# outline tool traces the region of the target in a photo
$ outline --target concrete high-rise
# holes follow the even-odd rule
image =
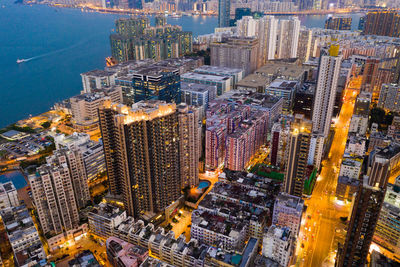
[[[19,202],[17,190],[12,182],[13,181],[11,181],[4,183],[0,183],[0,210],[6,208],[11,207],[15,207],[19,205]]]
[[[238,20],[236,26],[237,30],[237,35],[241,37],[257,37],[259,40],[258,67],[265,65],[268,60],[273,60],[275,57],[277,31],[278,27],[278,20],[273,16],[264,16],[258,19],[256,19],[251,16],[245,16]]]
[[[198,123],[196,119],[182,110],[180,118],[175,105],[159,101],[142,101],[135,104],[131,108],[115,103],[105,102],[99,110],[100,122],[111,194],[122,195],[125,208],[130,216],[148,218],[161,213],[181,196],[181,168],[179,122],[186,118],[185,123]],[[196,178],[190,175],[195,172],[195,166],[192,164],[185,170],[185,178],[190,179],[189,185],[196,183]],[[182,132],[191,136],[185,137],[187,141],[195,135],[191,130],[195,130],[195,126],[187,126]],[[195,144],[191,147],[185,147],[185,155],[195,149]],[[185,164],[191,160],[184,160]],[[191,158],[195,161],[195,155]]]
[[[368,12],[366,16],[363,29],[363,33],[366,35],[378,35],[396,37],[400,37],[400,30],[399,26],[400,20],[400,14],[396,11],[377,11],[373,12]]]
[[[300,21],[297,17],[293,17],[289,19],[279,20],[277,35],[277,39],[276,58],[278,59],[297,58],[297,51],[299,38],[300,28]]]
[[[230,0],[218,0],[218,26],[221,27],[229,27],[230,23]]]
[[[322,134],[326,138],[329,133],[334,105],[336,94],[337,84],[339,76],[341,61],[341,56],[337,56],[338,47],[332,45],[329,55],[324,55],[320,57],[318,77],[317,82],[317,86],[315,91],[313,111],[312,119],[313,123],[313,131]]]
[[[273,16],[266,16],[259,18],[258,24],[259,52],[258,54],[259,58],[259,62],[258,67],[265,65],[268,60],[272,60],[275,58],[276,44],[276,38],[278,26],[278,20]]]
[[[308,61],[311,55],[311,47],[313,36],[312,30],[305,27],[301,27],[299,35],[299,40],[297,50],[297,56],[301,62],[305,62]]]
[[[180,169],[181,184],[181,188],[189,187],[191,188],[199,184],[198,169],[198,163],[200,155],[200,147],[201,125],[199,129],[199,113],[200,109],[193,106],[189,106],[185,104],[181,104],[177,106],[179,114],[178,113],[179,135],[180,139],[179,140]]]
[[[259,42],[257,38],[253,37],[231,37],[218,43],[213,43],[210,45],[211,53],[211,65],[215,66],[244,69],[246,75],[250,74],[256,70],[258,66],[259,48]]]
[[[77,149],[72,149],[62,148],[54,151],[53,155],[47,158],[47,164],[60,165],[67,164],[73,188],[73,192],[75,197],[76,204],[78,208],[84,208],[88,203],[91,199],[88,184],[87,172],[86,171],[85,164],[82,153]]]
[[[325,29],[340,30],[351,30],[352,18],[350,17],[329,17],[325,22]]]
[[[40,224],[44,234],[48,233],[56,235],[62,233],[67,230],[71,230],[78,226],[79,222],[79,215],[74,192],[74,188],[67,162],[65,157],[61,157],[53,160],[59,160],[58,164],[50,160],[48,163],[43,165],[37,169],[37,174],[33,174],[28,177],[31,188],[34,201],[38,214]]]
[[[119,63],[131,60],[142,60],[147,58],[151,58],[157,61],[168,58],[174,58],[182,56],[187,53],[192,51],[192,33],[183,31],[181,27],[176,25],[159,25],[164,22],[157,19],[157,26],[155,27],[150,26],[149,19],[145,17],[133,17],[129,18],[121,18],[116,21],[116,33],[110,34],[111,51],[112,57]]]
[[[303,194],[304,187],[304,183],[306,178],[306,173],[308,157],[310,142],[312,126],[312,122],[310,120],[304,119],[304,115],[296,114],[295,119],[291,126],[291,132],[289,138],[289,143],[288,158],[286,167],[285,178],[282,191],[287,193],[291,195],[301,197]]]

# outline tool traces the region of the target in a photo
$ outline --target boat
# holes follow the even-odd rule
[[[180,14],[173,13],[171,17],[174,18],[180,18],[183,16]]]
[[[21,63],[26,62],[26,60],[24,59],[17,59],[16,63],[20,64]]]

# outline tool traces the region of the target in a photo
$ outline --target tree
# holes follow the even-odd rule
[[[385,115],[386,115],[384,110],[380,108],[374,107],[376,108],[372,108],[370,112],[370,125],[372,125],[372,123],[377,123],[379,125],[383,123],[385,119]]]
[[[44,129],[48,129],[51,125],[51,122],[49,121],[45,121],[47,122],[43,122],[41,125]]]

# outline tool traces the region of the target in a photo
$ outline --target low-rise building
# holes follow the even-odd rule
[[[226,251],[219,249],[221,248],[211,246],[207,251],[203,266],[219,266],[223,267],[228,266],[232,266],[249,267],[253,266],[253,262],[256,257],[260,254],[258,254],[259,240],[255,238],[250,238],[246,245],[242,251]]]
[[[89,250],[85,250],[85,251],[78,253],[75,255],[73,260],[68,261],[68,265],[71,267],[100,267],[103,265],[100,265],[93,253]]]
[[[277,196],[275,201],[273,215],[272,220],[272,224],[282,227],[290,227],[293,237],[297,237],[300,228],[301,222],[304,206],[304,200],[298,197],[287,194],[282,192]]]
[[[15,207],[19,205],[18,193],[13,183],[11,181],[1,184],[0,182],[0,210],[6,208],[11,207]]]
[[[345,154],[348,154],[357,157],[363,157],[365,153],[366,149],[366,138],[365,136],[353,135],[349,135],[346,143]]]
[[[7,236],[14,254],[14,260],[17,266],[33,266],[40,263],[46,263],[46,255],[40,240],[39,234],[31,217],[29,212],[23,204],[22,206],[3,208],[5,209],[0,209],[0,215],[6,230]]]
[[[227,76],[231,76],[232,78],[232,87],[234,87],[237,83],[243,79],[244,75],[244,70],[241,68],[233,68],[216,66],[204,65],[193,70],[193,72],[199,73],[216,75]]]
[[[358,115],[353,115],[351,118],[350,124],[349,127],[349,133],[353,133],[361,135],[365,135],[368,128],[368,116]]]
[[[143,263],[147,258],[149,254],[148,249],[140,246],[134,245],[115,237],[111,237],[107,239],[106,244],[107,258],[111,265],[117,267],[136,267]]]
[[[219,96],[226,92],[230,91],[232,88],[232,77],[227,75],[221,76],[223,75],[216,75],[200,73],[191,72],[187,72],[187,73],[181,75],[181,82],[195,83],[199,84],[216,86],[217,90],[217,96]]]
[[[111,88],[98,89],[89,93],[86,93],[79,95],[70,98],[71,110],[72,117],[74,125],[79,131],[92,131],[98,129],[98,109],[100,105],[105,101],[103,100],[110,98],[114,102],[118,103],[122,103],[122,90],[120,86],[109,87]]]
[[[268,61],[267,64],[261,67],[255,71],[255,73],[269,78],[271,82],[278,78],[291,81],[298,81],[302,84],[303,82],[307,80],[310,71],[310,67],[300,66],[293,63],[289,63],[280,61]]]
[[[126,219],[126,211],[122,210],[120,207],[105,203],[100,203],[94,207],[88,214],[88,219],[89,229],[97,235],[106,238],[111,236],[114,228],[118,226],[122,221]]]
[[[243,170],[250,159],[255,153],[265,142],[269,131],[268,128],[272,126],[272,122],[278,118],[282,110],[283,100],[275,97],[263,94],[246,91],[239,91],[235,90],[225,94],[211,102],[207,111],[206,128],[205,163],[206,170],[212,170],[218,168],[225,162],[227,169],[236,170]]]
[[[81,74],[83,89],[82,93],[89,93],[101,88],[109,87],[115,85],[116,72],[104,70],[99,70],[98,69],[83,73]]]
[[[248,229],[248,225],[244,222],[225,218],[225,217],[213,214],[204,210],[195,210],[192,214],[191,237],[203,243],[220,247],[226,250],[241,250],[244,246]]]
[[[342,163],[340,167],[339,176],[344,176],[348,177],[352,179],[359,179],[363,162],[363,158],[361,157],[346,157],[346,156],[342,158]]]
[[[343,200],[352,201],[353,195],[358,191],[360,184],[360,180],[351,178],[346,176],[339,176],[336,188],[336,196],[338,200]]]
[[[295,238],[292,233],[291,229],[288,227],[281,227],[273,225],[267,229],[269,230],[265,232],[263,240],[262,255],[275,261],[279,263],[279,266],[287,267],[291,264],[294,254],[295,242]]]
[[[258,74],[250,74],[236,84],[236,89],[239,90],[247,90],[260,93],[264,93],[267,87],[270,82],[269,78]]]
[[[283,111],[286,113],[290,113],[292,109],[294,102],[295,93],[300,87],[300,82],[280,79],[276,79],[265,89],[265,93],[279,98],[283,98],[284,100]]]
[[[201,108],[201,118],[205,118],[205,113],[208,107],[209,102],[215,99],[216,95],[216,86],[210,85],[201,84],[193,83],[181,82],[181,102],[190,105],[196,106]]]
[[[72,135],[66,136],[63,134],[57,135],[55,138],[55,144],[57,149],[62,148],[66,148],[75,153],[78,157],[82,159],[85,174],[89,182],[95,182],[96,178],[104,174],[106,170],[104,154],[103,145],[101,142],[96,142],[90,139],[90,135],[83,133],[73,133]]]

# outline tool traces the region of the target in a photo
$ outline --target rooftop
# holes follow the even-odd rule
[[[243,72],[243,69],[233,68],[224,67],[218,66],[204,65],[195,69],[194,72],[201,73],[215,73],[229,75],[235,75],[241,72]]]
[[[244,205],[248,205],[266,210],[272,206],[275,200],[274,194],[268,194],[260,191],[256,189],[248,188],[243,188],[241,185],[217,182],[215,183],[213,188],[208,195],[215,195],[218,197],[226,198],[227,197],[240,200]]]
[[[235,85],[238,87],[266,87],[270,80],[268,77],[262,75],[256,74],[250,74],[244,78]]]
[[[358,187],[361,182],[360,180],[350,178],[346,176],[339,176],[338,179],[338,184],[343,184],[351,186]]]
[[[272,194],[277,195],[280,189],[280,185],[272,180],[271,179],[258,176],[252,173],[243,172],[239,171],[233,171],[227,169],[219,175],[219,180],[224,182],[229,181],[229,183],[236,184],[240,186],[252,188],[252,187],[256,188],[261,191]]]
[[[378,152],[376,155],[378,158],[378,156],[383,158],[390,159],[399,154],[400,152],[400,145],[398,145],[394,143],[391,144]]]
[[[15,191],[16,189],[12,181],[8,181],[10,182],[6,182],[2,184],[0,182],[0,193],[5,192]]]
[[[216,87],[212,85],[207,85],[194,83],[186,82],[181,82],[181,91],[199,92],[200,93],[206,92],[210,90],[215,90]]]
[[[194,225],[225,236],[228,236],[233,239],[237,239],[239,237],[239,233],[248,225],[244,222],[239,220],[235,220],[231,218],[226,218],[222,216],[216,215],[204,210],[195,210],[192,214],[192,225]]]
[[[300,82],[287,80],[281,79],[276,79],[267,87],[272,88],[277,88],[285,90],[295,90],[299,83]]]
[[[75,259],[69,261],[68,264],[69,266],[78,267],[99,267],[101,266],[98,262],[93,254],[90,250],[86,250],[82,252],[76,255],[75,254]]]
[[[100,77],[111,76],[116,73],[115,72],[104,70],[97,69],[93,70],[80,74],[85,76]]]
[[[208,194],[204,198],[198,205],[198,210],[206,210],[213,211],[217,213],[222,216],[229,218],[235,218],[241,221],[245,222],[250,220],[255,221],[262,222],[266,220],[268,213],[265,209],[262,209],[258,207],[251,207],[246,205],[242,205],[227,200],[221,199],[213,195]]]
[[[253,262],[253,267],[278,267],[280,266],[279,263],[271,259],[264,256],[257,254]]]
[[[302,76],[305,72],[309,71],[309,68],[292,64],[291,63],[277,62],[269,61],[271,62],[267,62],[267,64],[260,68],[255,71],[256,74],[267,76],[283,77],[285,79],[296,79]]]
[[[242,105],[246,105],[257,108],[257,107],[270,108],[276,105],[280,101],[284,101],[280,98],[262,93],[252,92],[245,90],[232,90],[225,93],[215,100],[213,101],[218,102],[225,101]]]
[[[188,72],[181,75],[182,82],[183,81],[185,81],[185,79],[192,80],[201,80],[215,82],[220,83],[230,79],[230,77],[229,76],[225,76],[208,74],[198,73],[192,72]]]
[[[108,220],[121,216],[125,211],[119,207],[118,206],[114,206],[110,204],[106,203],[99,203],[98,205],[94,206],[92,210],[90,211],[88,215],[89,217],[94,216],[99,216],[103,217]]]
[[[275,206],[279,205],[280,206],[284,206],[288,208],[294,209],[298,212],[302,212],[304,205],[304,200],[298,197],[287,194],[288,193],[281,192],[277,197],[275,202]]]
[[[22,205],[17,207],[11,207],[0,210],[0,215],[2,219],[6,229],[10,242],[14,242],[17,240],[26,238],[24,237],[37,231],[32,219],[25,205]]]
[[[274,225],[273,225],[269,227],[267,231],[267,236],[273,236],[283,241],[288,241],[292,235],[289,227],[281,227]]]

